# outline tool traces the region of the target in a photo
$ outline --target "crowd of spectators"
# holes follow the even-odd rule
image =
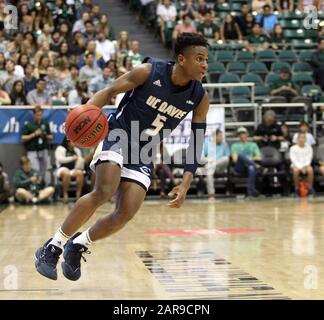
[[[92,94],[143,61],[143,57],[140,53],[140,43],[135,39],[129,39],[127,30],[123,31],[116,36],[107,15],[101,11],[99,6],[88,0],[81,1],[77,0],[68,1],[64,0],[58,0],[54,3],[43,0],[37,1],[14,1],[18,11],[18,29],[5,29],[6,12],[1,9],[5,6],[5,1],[1,0],[0,33],[0,105],[38,105],[67,104],[76,105],[86,101]]]

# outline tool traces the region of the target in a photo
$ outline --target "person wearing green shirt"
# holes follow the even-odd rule
[[[247,50],[251,52],[255,52],[259,50],[263,50],[268,48],[270,40],[267,36],[263,34],[263,29],[260,23],[255,23],[252,28],[252,33],[246,37],[247,44],[245,46]]]
[[[14,175],[13,181],[15,189],[16,189],[15,194],[16,199],[21,203],[31,203],[35,204],[49,199],[53,195],[55,190],[52,186],[46,187],[43,178],[36,171],[32,169],[31,165],[31,161],[26,156],[22,156],[20,160],[21,168],[17,169]]]
[[[234,163],[235,164],[234,169],[237,174],[242,175],[248,175],[248,183],[247,192],[248,196],[257,197],[259,194],[255,187],[256,181],[256,177],[257,173],[255,161],[261,161],[261,153],[259,148],[256,143],[248,141],[248,132],[246,128],[240,127],[237,131],[241,142],[235,143],[231,146],[231,156]]]
[[[53,136],[50,130],[49,123],[43,119],[43,110],[38,104],[33,110],[33,121],[29,122],[25,125],[23,129],[22,140],[25,145],[27,152],[27,156],[31,161],[33,169],[41,174],[42,177],[44,177],[47,169],[48,157],[48,143],[53,140]]]
[[[131,42],[131,49],[128,53],[128,58],[129,56],[132,62],[132,66],[135,67],[141,64],[144,58],[139,52],[139,42],[135,40]]]
[[[298,95],[298,89],[297,85],[293,82],[291,78],[291,74],[289,69],[284,67],[280,71],[280,77],[277,81],[273,83],[271,94],[271,95],[276,96],[282,96],[286,98],[288,102],[289,101],[294,97]]]

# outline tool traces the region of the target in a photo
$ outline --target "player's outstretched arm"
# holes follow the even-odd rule
[[[201,130],[201,131],[205,132],[206,126],[206,119],[209,108],[209,100],[208,95],[206,92],[204,96],[198,107],[194,109],[191,128],[192,132],[189,144],[187,151],[187,164],[185,165],[183,177],[181,184],[173,188],[169,195],[174,195],[177,197],[175,199],[170,201],[168,204],[171,208],[180,208],[183,203],[185,199],[194,175],[201,157],[204,139],[197,131]],[[199,139],[200,136],[203,139]]]
[[[111,100],[111,98],[117,95],[117,94],[126,92],[131,90],[144,84],[149,77],[151,70],[152,65],[148,63],[144,63],[123,75],[114,81],[105,88],[101,90],[94,94],[87,104],[98,106],[100,108],[107,104],[107,102]]]

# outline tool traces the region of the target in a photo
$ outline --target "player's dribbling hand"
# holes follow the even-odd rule
[[[176,195],[176,198],[173,200],[169,201],[168,206],[172,208],[180,208],[183,203],[185,200],[186,195],[187,191],[186,188],[185,188],[180,184],[172,189],[169,193],[168,196],[171,196]]]

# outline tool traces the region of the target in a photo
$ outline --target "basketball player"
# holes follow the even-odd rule
[[[36,251],[36,260],[35,265],[38,272],[44,276],[53,280],[57,279],[57,263],[64,249],[62,268],[63,273],[66,278],[74,281],[79,279],[81,275],[81,259],[93,242],[107,237],[121,229],[132,219],[143,203],[145,196],[150,184],[150,174],[152,170],[152,161],[132,161],[133,151],[127,153],[131,147],[137,146],[140,150],[144,148],[147,141],[134,141],[133,134],[131,127],[135,122],[139,127],[139,131],[150,137],[159,136],[164,129],[174,130],[189,112],[193,111],[190,140],[187,155],[191,153],[193,161],[186,163],[181,184],[173,188],[169,195],[177,196],[167,204],[172,208],[179,208],[183,203],[198,165],[202,151],[203,141],[198,141],[198,136],[205,132],[206,126],[206,117],[209,106],[209,102],[207,94],[203,88],[201,82],[206,73],[208,65],[208,44],[204,37],[197,34],[185,33],[177,38],[174,49],[176,61],[172,62],[149,58],[144,59],[144,63],[119,78],[102,90],[98,92],[87,103],[101,108],[114,96],[120,93],[126,92],[116,112],[108,118],[109,124],[109,132],[105,140],[99,144],[90,167],[96,172],[96,180],[94,190],[80,198],[55,235]],[[116,193],[116,207],[112,213],[101,218],[90,228],[82,233],[76,233],[94,213],[96,209],[107,202]],[[113,129],[122,129],[130,140],[123,144],[122,140],[112,136]]]

